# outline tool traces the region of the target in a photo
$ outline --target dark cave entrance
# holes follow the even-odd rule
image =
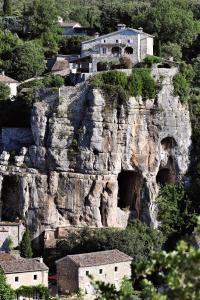
[[[16,176],[4,176],[2,186],[1,200],[2,206],[2,214],[1,219],[4,221],[9,221],[11,222],[16,221],[17,218],[20,218],[20,198],[18,177]]]
[[[162,147],[163,145],[164,150],[168,150],[172,149],[177,146],[177,144],[174,138],[172,137],[168,137],[164,138],[161,142]]]
[[[159,171],[156,177],[156,182],[161,185],[173,184],[176,183],[176,174],[171,170],[167,168],[164,168],[160,170]]]
[[[118,206],[122,209],[128,209],[131,211],[136,210],[138,216],[139,216],[141,208],[141,194],[143,182],[143,180],[141,176],[138,172],[132,171],[122,171],[118,176]]]

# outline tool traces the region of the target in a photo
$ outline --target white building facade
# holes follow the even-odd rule
[[[81,56],[83,59],[88,56],[92,57],[90,68],[91,71],[94,72],[98,71],[98,63],[104,61],[115,60],[119,59],[123,57],[127,57],[131,60],[134,65],[142,61],[145,57],[149,55],[153,55],[153,49],[154,37],[151,35],[143,32],[142,27],[138,30],[130,28],[126,28],[125,24],[118,24],[118,30],[114,32],[101,36],[97,36],[96,38],[83,42],[82,43],[82,47]]]
[[[84,299],[94,299],[95,297],[94,289],[89,276],[90,275],[96,280],[102,281],[106,283],[114,284],[118,290],[124,277],[131,279],[131,266],[132,258],[116,249],[112,250],[105,251],[88,253],[76,255],[70,255],[65,257],[61,259],[56,262],[57,268],[57,275],[58,291],[62,293],[75,292],[81,289],[84,293]]]

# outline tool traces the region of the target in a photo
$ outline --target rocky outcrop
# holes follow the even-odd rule
[[[189,165],[189,158],[191,143],[191,127],[188,107],[181,105],[179,98],[173,96],[172,78],[178,69],[153,69],[153,75],[157,81],[162,81],[162,88],[158,94],[156,99],[143,101],[140,97],[136,98],[132,97],[126,102],[117,105],[115,99],[109,99],[98,90],[91,90],[85,82],[74,87],[65,87],[61,88],[58,95],[44,95],[43,101],[34,105],[32,113],[31,126],[34,140],[34,144],[26,149],[23,148],[20,154],[15,160],[14,164],[5,164],[2,160],[3,155],[9,160],[5,153],[0,156],[2,184],[1,192],[5,195],[1,197],[2,217],[10,215],[6,210],[11,202],[15,208],[11,214],[11,218],[25,218],[27,223],[31,225],[33,233],[37,236],[45,229],[61,226],[94,226],[98,227],[107,226],[125,227],[130,219],[137,217],[152,225],[157,226],[155,201],[159,188],[159,183],[171,183],[182,179],[186,173]],[[10,180],[15,180],[15,202],[8,187]]]

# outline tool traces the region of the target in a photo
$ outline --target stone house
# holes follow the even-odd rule
[[[19,82],[14,79],[10,77],[6,76],[4,72],[3,71],[0,75],[0,82],[6,85],[10,88],[10,98],[12,98],[12,97],[17,95],[17,87],[19,84]]]
[[[116,249],[112,250],[97,252],[73,255],[69,255],[56,261],[57,271],[57,276],[58,292],[63,293],[71,292],[75,292],[79,290],[83,291],[85,295],[85,299],[93,299],[94,294],[93,287],[91,283],[91,279],[87,276],[91,274],[94,278],[94,280],[99,280],[108,283],[114,284],[119,289],[121,282],[124,277],[131,278],[131,266],[132,258],[124,253]]]
[[[9,239],[11,239],[13,243],[13,247],[16,248],[20,243],[22,239],[25,229],[24,225],[20,222],[0,222],[0,251],[8,251],[8,243]],[[1,212],[1,207],[0,210]]]
[[[31,258],[27,259],[13,256],[4,252],[0,252],[0,267],[5,275],[7,283],[15,290],[23,286],[35,286],[42,285],[48,288],[48,268],[43,262],[43,258]],[[39,295],[35,294],[31,298],[23,295],[17,295],[15,300],[39,300]]]
[[[76,64],[78,70],[82,70],[82,72],[93,72],[100,71],[100,64],[103,62],[112,62],[119,63],[120,58],[125,57],[129,58],[133,65],[137,64],[137,63],[142,61],[147,55],[153,55],[153,47],[154,37],[147,33],[143,32],[142,28],[138,29],[126,28],[126,25],[122,24],[119,24],[117,30],[117,31],[105,35],[99,36],[97,33],[95,38],[82,42],[82,46],[81,57],[73,62]]]

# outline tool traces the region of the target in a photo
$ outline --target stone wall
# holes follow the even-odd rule
[[[130,261],[128,262],[124,262],[112,264],[98,265],[99,266],[83,267],[79,268],[78,276],[79,288],[80,289],[84,291],[85,295],[84,299],[86,300],[95,299],[94,290],[90,279],[87,274],[88,273],[93,276],[94,280],[97,281],[102,281],[106,283],[114,284],[118,290],[125,275],[127,279],[131,279],[131,263]]]
[[[67,257],[56,262],[56,271],[58,280],[57,282],[58,288],[58,292],[65,293],[67,293],[77,291],[79,290],[79,284],[78,271],[78,267],[72,261],[72,260]]]

